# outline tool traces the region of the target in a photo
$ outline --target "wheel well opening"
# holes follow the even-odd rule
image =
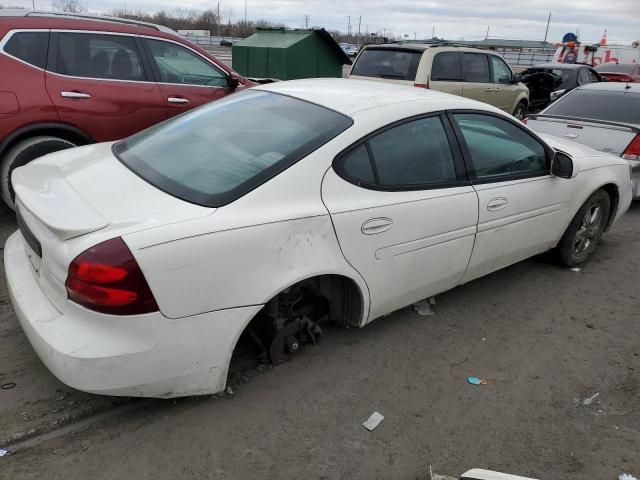
[[[362,321],[364,302],[360,290],[353,280],[340,275],[322,275],[303,280],[283,290],[268,301],[242,332],[234,348],[229,369],[229,379],[262,363],[276,364],[283,361],[305,344],[315,344],[322,333],[322,325],[335,324],[348,327],[359,327]]]
[[[607,184],[601,188],[609,195],[610,201],[610,207],[609,218],[607,219],[606,230],[609,230],[615,217],[617,210],[619,202],[619,195],[618,188],[613,184]]]
[[[42,136],[50,136],[60,138],[70,142],[78,146],[86,145],[94,142],[87,136],[79,131],[62,127],[50,126],[41,126],[43,127],[32,128],[20,133],[12,138],[10,142],[3,146],[1,154],[4,154],[15,145],[19,142],[30,138]]]

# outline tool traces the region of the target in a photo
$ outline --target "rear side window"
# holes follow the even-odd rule
[[[461,57],[458,52],[445,52],[436,54],[433,60],[430,79],[434,81],[462,81],[462,66]]]
[[[589,77],[588,70],[583,68],[579,70],[579,83],[581,84],[590,83],[591,81]]]
[[[31,65],[44,69],[45,67],[48,48],[49,36],[49,32],[20,32],[12,35],[3,50],[8,54],[13,56]]]
[[[540,142],[518,127],[507,121],[490,115],[474,114],[454,114],[455,119],[461,131],[470,154],[474,169],[476,178],[481,179],[495,179],[499,181],[501,177],[526,176],[541,174],[548,174],[545,148]]]
[[[545,110],[545,115],[553,115],[618,122],[639,125],[640,121],[640,94],[636,93],[619,91],[599,91],[579,89],[560,99]]]
[[[387,49],[377,49],[366,49],[361,53],[352,69],[352,75],[415,81],[417,71],[420,60],[422,56],[422,52],[418,51]]]
[[[248,89],[193,110],[143,131],[114,145],[113,151],[125,165],[152,185],[188,202],[211,207],[226,205],[282,172],[351,126],[352,119],[329,109],[287,96]]]
[[[599,82],[600,80],[597,73],[593,70],[589,69],[588,72],[589,77],[591,82]]]
[[[491,82],[490,73],[487,55],[483,54],[468,53],[464,53],[463,56],[464,81],[468,82],[489,83]]]
[[[134,37],[98,34],[78,33],[58,33],[58,45],[54,71],[60,74],[79,77],[121,80],[145,80],[145,75]]]
[[[428,188],[457,181],[453,158],[446,133],[438,116],[415,120],[390,128],[369,139],[366,144],[361,145],[339,161],[337,170],[355,184],[374,184],[382,188],[405,189]]]

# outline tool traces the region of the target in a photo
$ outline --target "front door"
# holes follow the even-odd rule
[[[347,260],[364,278],[370,290],[371,299],[370,320],[457,285],[463,276],[473,247],[477,218],[477,195],[466,179],[457,145],[451,143],[445,129],[448,124],[437,114],[392,127],[356,145],[334,163],[334,168],[328,171],[322,184],[322,197],[331,215],[341,248]]]
[[[567,181],[550,175],[550,153],[543,143],[517,122],[484,112],[470,113],[451,113],[452,121],[457,130],[479,200],[478,230],[472,256],[463,282],[474,279],[549,249],[555,244],[562,234],[566,224],[569,190]]]
[[[513,84],[513,73],[507,64],[499,56],[491,55],[492,79],[492,83],[494,91],[494,105],[507,113],[512,114],[515,108],[515,101],[518,94],[519,86]]]
[[[232,93],[229,83],[228,75],[222,70],[197,52],[175,42],[165,40],[145,38],[143,42],[148,53],[152,60],[154,70],[167,112],[167,116],[171,117],[220,98]]]
[[[166,119],[165,107],[158,87],[150,78],[150,72],[146,71],[134,36],[97,33],[65,32],[53,32],[51,43],[52,52],[47,66],[46,79],[46,89],[62,121],[79,128],[87,133],[96,141],[110,141],[125,137]]]

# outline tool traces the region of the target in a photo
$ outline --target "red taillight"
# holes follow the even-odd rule
[[[415,83],[414,86],[420,88],[427,88],[428,90],[429,86],[428,84],[423,84]]]
[[[108,240],[88,249],[76,257],[70,264],[66,284],[69,299],[91,310],[116,315],[131,315],[147,313],[158,311],[157,304],[142,272],[130,251],[122,239],[119,237]]]
[[[640,160],[640,134],[637,134],[631,142],[626,148],[622,154],[622,158],[629,160]]]

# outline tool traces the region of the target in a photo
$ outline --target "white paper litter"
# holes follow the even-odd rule
[[[591,405],[594,399],[599,396],[599,392],[596,393],[590,397],[587,398],[583,400],[582,404],[586,406]]]
[[[570,268],[571,271],[576,272],[580,272],[581,270],[582,269],[578,267],[577,267]]]
[[[8,454],[9,452],[8,450],[4,449],[0,449],[0,457],[2,457]]]
[[[430,300],[423,300],[412,305],[416,313],[421,316],[430,316],[434,314],[434,312],[429,301]]]
[[[619,480],[639,480],[634,476],[630,475],[630,474],[623,473],[619,475]]]
[[[384,418],[384,416],[378,412],[373,412],[373,414],[362,424],[367,430],[372,431],[381,423]]]

